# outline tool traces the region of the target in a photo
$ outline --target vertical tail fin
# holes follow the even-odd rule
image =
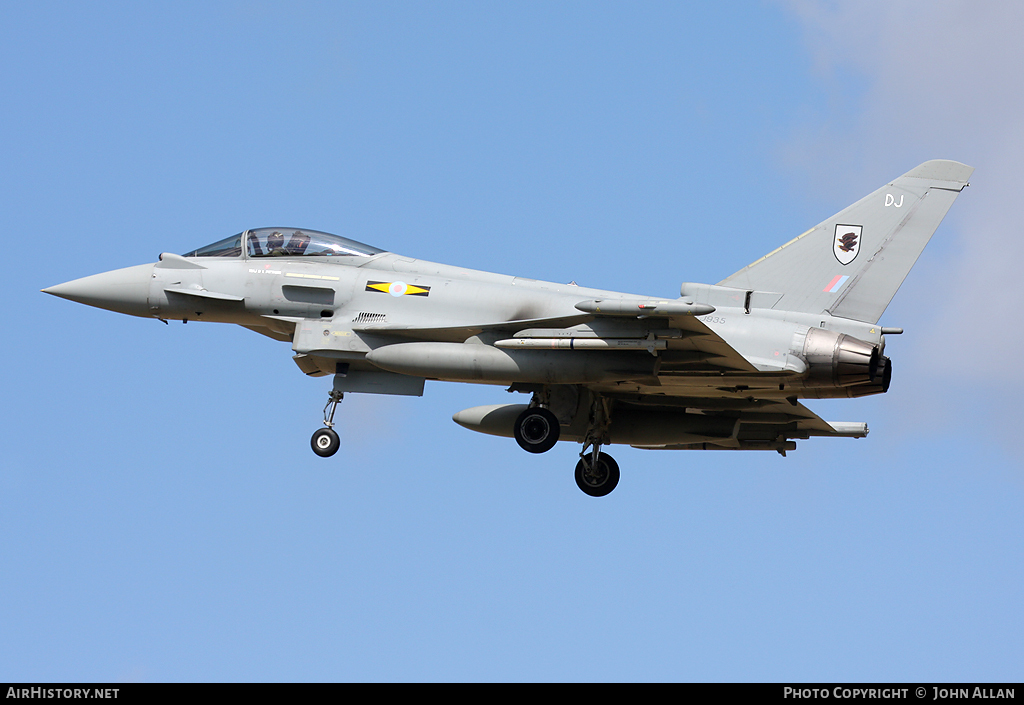
[[[924,163],[719,283],[721,285],[750,290],[777,292],[784,294],[773,308],[814,313],[827,312],[833,315],[871,323],[877,322],[956,198],[973,172],[973,167],[949,160],[932,160]]]

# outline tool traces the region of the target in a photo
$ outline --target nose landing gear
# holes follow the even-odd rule
[[[340,439],[338,435],[333,429],[333,419],[338,405],[343,399],[343,393],[333,389],[329,394],[329,399],[324,409],[324,424],[326,428],[318,429],[311,438],[311,446],[314,453],[321,457],[329,457],[335,454],[340,448]]]

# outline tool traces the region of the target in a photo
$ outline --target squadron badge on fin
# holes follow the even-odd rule
[[[835,235],[833,243],[833,250],[837,259],[841,264],[846,265],[853,261],[857,256],[860,249],[863,226],[857,225],[837,224],[835,227]]]

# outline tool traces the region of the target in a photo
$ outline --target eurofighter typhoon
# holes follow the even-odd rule
[[[606,496],[619,483],[620,468],[602,448],[614,443],[659,450],[757,450],[785,453],[810,436],[861,438],[868,434],[866,423],[825,421],[801,403],[801,399],[860,397],[887,392],[894,367],[885,353],[885,337],[903,329],[878,325],[881,316],[959,193],[966,187],[973,168],[953,161],[935,160],[924,163],[716,284],[682,283],[679,299],[640,296],[490,273],[408,258],[342,237],[306,229],[278,227],[249,230],[181,255],[163,253],[157,262],[97,274],[42,290],[48,294],[145,319],[230,322],[291,345],[294,361],[305,375],[334,377],[321,427],[311,437],[312,450],[321,457],[333,456],[341,444],[333,425],[336,409],[346,392],[422,396],[425,379],[487,384],[530,395],[529,403],[479,406],[455,413],[453,421],[474,431],[513,438],[528,453],[546,453],[560,440],[582,444],[574,476],[581,490],[591,496]]]

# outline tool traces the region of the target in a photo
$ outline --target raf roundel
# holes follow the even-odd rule
[[[389,294],[394,297],[411,296],[420,296],[424,297],[429,296],[430,287],[411,285],[401,281],[388,282],[386,281],[368,281],[366,287],[366,291],[375,291]]]

